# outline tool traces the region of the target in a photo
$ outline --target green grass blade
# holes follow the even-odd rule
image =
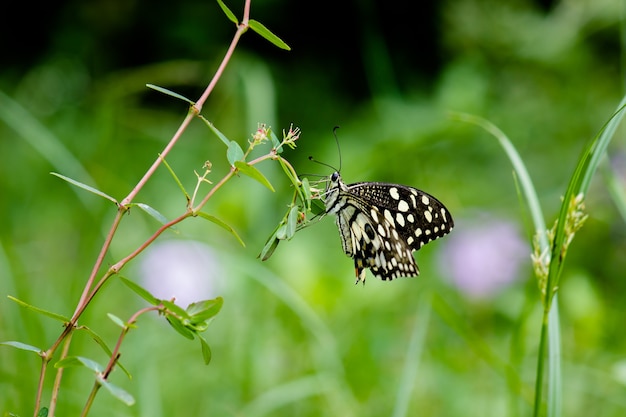
[[[392,417],[403,417],[407,416],[412,394],[417,378],[419,364],[425,344],[431,310],[431,304],[426,296],[420,296],[416,303],[418,310],[415,315],[415,322],[405,357],[405,362],[403,367],[403,371],[392,414]]]
[[[546,227],[539,200],[536,190],[524,163],[519,154],[512,143],[504,133],[492,123],[480,117],[468,114],[452,112],[452,118],[458,120],[474,124],[482,128],[494,136],[499,142],[513,166],[516,173],[533,221],[535,231],[540,233],[540,242],[542,249],[548,248],[548,241],[545,233]]]
[[[603,165],[604,168],[602,172],[608,189],[611,196],[623,220],[626,224],[626,192],[623,188],[622,184],[618,180],[612,168],[609,164],[605,164],[607,165]]]
[[[53,166],[56,170],[65,172],[74,177],[81,178],[90,183],[96,183],[77,158],[73,155],[69,149],[64,146],[63,142],[44,126],[30,113],[14,100],[0,91],[0,118],[5,124],[11,128],[37,152]],[[77,196],[86,207],[90,207],[91,203],[83,193],[76,192]]]
[[[553,305],[549,312],[548,335],[548,354],[549,358],[548,365],[548,409],[547,415],[553,417],[557,417],[561,416],[562,404],[562,385],[561,358],[561,349],[560,326],[559,313],[557,295],[555,295]]]

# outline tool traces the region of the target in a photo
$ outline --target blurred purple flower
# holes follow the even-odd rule
[[[176,298],[176,304],[184,308],[190,303],[217,297],[221,292],[218,284],[223,273],[218,256],[212,248],[206,244],[194,241],[177,241],[173,240],[156,243],[147,249],[139,264],[139,272],[144,287],[156,297],[162,299]]]
[[[440,253],[440,263],[442,269],[452,283],[461,291],[474,298],[489,298],[519,278],[522,266],[529,262],[531,248],[521,237],[516,226],[511,222],[490,218],[486,218],[475,221],[457,222],[443,249]]]

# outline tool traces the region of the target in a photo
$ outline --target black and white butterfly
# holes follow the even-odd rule
[[[365,282],[366,269],[370,268],[373,274],[383,280],[391,280],[395,278],[417,276],[420,272],[412,253],[427,243],[449,233],[454,225],[451,214],[442,203],[432,196],[415,188],[397,184],[377,182],[362,182],[345,185],[338,171],[330,176],[326,190],[322,195],[326,208],[326,213],[336,215],[336,223],[338,227],[344,252],[355,260],[356,283]]]

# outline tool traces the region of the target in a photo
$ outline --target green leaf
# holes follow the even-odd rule
[[[281,157],[278,160],[283,170],[293,185],[296,192],[301,200],[305,199],[304,195],[302,194],[301,183],[296,174],[289,167]]]
[[[212,355],[210,347],[207,342],[202,336],[198,335],[198,337],[200,341],[202,349],[202,353],[205,365],[207,365],[211,362]]]
[[[179,94],[165,88],[161,87],[151,84],[146,84],[147,87],[154,90],[181,100],[185,101],[191,105],[192,105],[196,104],[191,100]]]
[[[94,372],[99,373],[103,372],[104,367],[98,363],[90,359],[84,357],[78,356],[69,356],[55,363],[54,368],[80,367],[85,367],[90,370]]]
[[[20,342],[16,341],[7,341],[5,342],[0,342],[0,345],[9,346],[19,349],[27,351],[30,351],[39,354],[43,351],[40,348]]]
[[[294,235],[296,231],[299,212],[299,207],[295,204],[290,210],[287,218],[286,229],[286,238],[287,240],[291,239]]]
[[[80,182],[55,172],[51,172],[50,174],[66,181],[78,187],[97,195],[102,197],[111,201],[117,205],[118,203],[116,199],[103,192],[83,183]]]
[[[210,221],[219,226],[223,228],[232,234],[239,242],[245,248],[245,244],[243,241],[234,229],[230,226],[221,220],[216,217],[211,215],[204,212],[198,212],[197,214],[198,216]]]
[[[71,319],[62,315],[45,310],[31,305],[11,296],[8,296],[9,299],[17,303],[21,306],[54,319],[66,323]]]
[[[98,374],[96,377],[98,383],[104,388],[108,391],[116,398],[121,401],[128,406],[131,406],[136,402],[133,396],[121,388],[109,382],[108,380],[104,379],[102,375]]]
[[[182,183],[177,176],[171,167],[167,162],[161,155],[160,152],[158,155],[165,166],[168,170],[179,187],[185,196],[188,201],[189,199],[189,195],[185,189]]]
[[[132,203],[131,206],[136,206],[138,207],[152,217],[162,224],[166,224],[170,221],[163,215],[155,209],[148,205],[143,203]],[[178,230],[173,226],[169,228],[172,230]]]
[[[161,300],[161,302],[166,309],[170,312],[178,316],[182,319],[189,319],[190,317],[186,310],[179,306],[173,302],[168,300]]]
[[[311,200],[311,211],[313,215],[318,215],[324,213],[325,213],[326,209],[325,205],[320,199],[316,198]]]
[[[240,172],[254,179],[259,182],[265,186],[273,192],[275,191],[272,185],[262,173],[257,169],[253,166],[246,163],[242,161],[237,161],[233,164]]]
[[[112,356],[112,350],[108,347],[103,339],[96,333],[88,327],[83,325],[78,327],[77,326],[77,330],[86,331],[102,349],[108,357]],[[132,375],[130,373],[123,365],[119,360],[116,365],[126,374],[129,379],[132,379]]]
[[[42,407],[37,414],[37,417],[47,417],[48,415],[48,408],[46,407]],[[15,415],[11,414],[9,415],[13,416]],[[16,414],[15,416],[17,417]]]
[[[285,223],[281,224],[276,233],[276,238],[280,240],[285,240],[285,239],[287,235],[287,227]]]
[[[282,49],[290,51],[292,49],[276,35],[275,35],[267,28],[262,24],[256,20],[250,19],[249,22],[249,27],[254,31],[272,43],[276,46]]]
[[[171,315],[167,315],[166,318],[169,324],[180,334],[184,337],[188,339],[193,340],[195,336],[193,332],[186,327],[177,317]]]
[[[230,141],[228,145],[227,154],[227,158],[231,166],[235,166],[237,161],[242,161],[244,157],[244,153],[242,149],[238,143],[234,141]]]
[[[199,115],[200,118],[212,131],[227,147],[230,146],[230,140],[222,133],[209,121],[203,116]]]
[[[224,4],[222,0],[217,0],[218,3],[222,10],[230,21],[231,21],[237,25],[239,23],[236,17],[232,11]]]
[[[111,313],[107,313],[107,315],[111,321],[121,328],[124,329],[126,328],[126,324],[123,320]]]
[[[280,142],[272,129],[269,129],[269,135],[273,148],[277,151],[275,152],[279,154],[283,152],[283,149],[281,145],[281,140]]]
[[[304,200],[303,203],[305,206],[307,212],[311,210],[311,205],[312,195],[308,178],[303,178],[301,181],[301,187],[300,187],[304,196]]]
[[[203,322],[213,317],[218,314],[221,309],[223,305],[223,297],[217,297],[217,298],[194,303],[190,304],[187,309],[188,314],[191,316],[191,321],[193,324]]]
[[[121,281],[128,287],[151,305],[157,306],[162,303],[147,290],[135,283],[121,276],[120,277]]]
[[[267,241],[258,257],[261,258],[262,261],[266,261],[273,253],[278,245],[280,241],[277,237],[277,231],[275,231]]]

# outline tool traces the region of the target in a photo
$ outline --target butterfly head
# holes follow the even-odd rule
[[[326,208],[326,212],[330,214],[336,214],[341,205],[337,204],[339,198],[342,191],[347,191],[347,186],[342,180],[339,172],[335,171],[328,177],[326,189],[324,193],[323,198]]]

